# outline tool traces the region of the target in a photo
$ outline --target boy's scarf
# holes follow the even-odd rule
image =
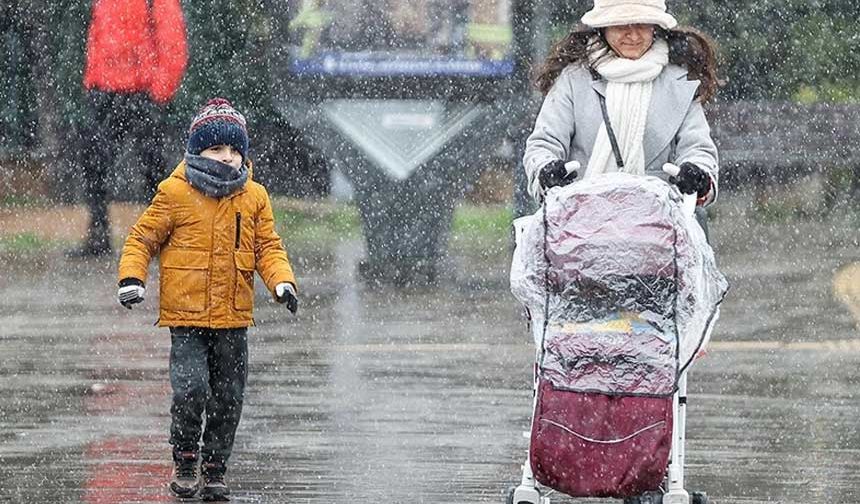
[[[229,165],[202,156],[185,153],[186,168],[185,173],[190,185],[208,196],[215,198],[220,198],[230,195],[243,187],[248,179],[248,168],[243,164],[238,170]]]
[[[641,58],[634,60],[619,57],[608,47],[595,52],[591,59],[597,72],[608,81],[606,92],[606,101],[609,118],[624,162],[623,172],[635,174],[644,174],[645,167],[644,150],[644,134],[654,81],[668,64],[668,45],[664,39],[656,39],[651,47]],[[599,174],[618,171],[618,169],[605,124],[601,124],[590,158],[585,176],[589,177]]]

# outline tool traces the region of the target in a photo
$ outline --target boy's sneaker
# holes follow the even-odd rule
[[[197,493],[200,487],[200,480],[198,472],[198,461],[199,459],[197,451],[184,451],[174,450],[173,454],[174,464],[174,468],[170,485],[171,492],[178,497],[183,498],[191,498]]]
[[[203,487],[199,494],[202,501],[230,501],[229,497],[230,491],[224,480],[224,476],[227,468],[223,465],[209,463],[204,463],[202,469]]]

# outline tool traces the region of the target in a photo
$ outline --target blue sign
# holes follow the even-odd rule
[[[311,59],[292,59],[290,67],[291,72],[297,75],[320,75],[369,77],[392,76],[508,76],[514,71],[514,62],[510,60],[493,61],[483,60],[452,59],[441,57],[413,57],[402,55],[387,57],[372,53],[327,53]]]
[[[394,0],[367,2],[357,2],[353,0],[292,0],[289,9],[290,71],[297,75],[376,77],[391,76],[472,76],[503,77],[514,73],[512,49],[511,0]]]

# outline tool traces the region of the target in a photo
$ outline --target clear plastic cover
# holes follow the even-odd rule
[[[614,173],[550,190],[537,214],[515,220],[516,246],[511,269],[511,292],[527,307],[532,317],[535,341],[540,351],[540,372],[555,385],[566,389],[625,395],[669,395],[676,390],[678,376],[706,344],[729,284],[717,268],[712,250],[692,212],[684,208],[682,197],[675,188],[656,177]]]

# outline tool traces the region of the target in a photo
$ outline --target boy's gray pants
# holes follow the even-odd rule
[[[217,329],[178,327],[171,327],[170,377],[173,393],[171,412],[172,418],[170,442],[177,451],[198,451],[198,444],[202,437],[201,459],[203,463],[224,466],[231,453],[242,410],[244,392],[247,376],[247,328],[231,329]],[[205,432],[203,421],[205,413]]]

